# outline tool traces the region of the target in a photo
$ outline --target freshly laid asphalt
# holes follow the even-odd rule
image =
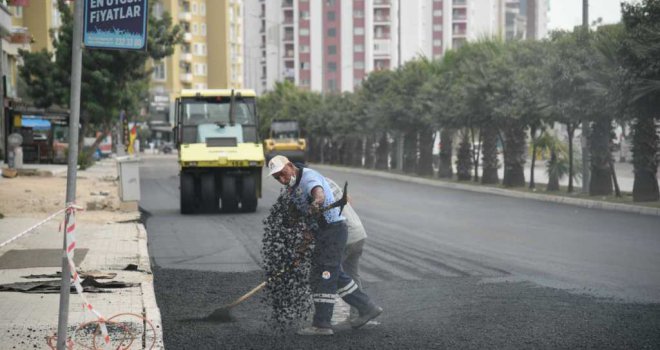
[[[269,310],[257,296],[232,309],[231,313],[236,321],[229,323],[213,323],[202,319],[214,310],[231,301],[262,281],[260,273],[226,273],[154,268],[156,294],[162,316],[165,348],[176,349],[521,349],[657,349],[660,343],[660,304],[646,304],[624,303],[609,299],[573,294],[557,289],[540,287],[524,282],[487,281],[474,277],[449,277],[415,281],[386,281],[375,283],[365,283],[367,292],[386,309],[378,320],[380,324],[343,332],[331,337],[300,337],[291,330],[281,333],[272,330],[267,320]]]
[[[330,337],[300,337],[291,329],[282,333],[274,332],[268,319],[269,307],[261,302],[259,294],[231,310],[235,323],[212,323],[203,319],[215,310],[263,282],[259,257],[261,222],[279,189],[266,179],[263,196],[256,214],[179,215],[178,210],[177,176],[173,160],[147,160],[142,166],[143,209],[150,213],[147,224],[157,301],[161,311],[166,348],[187,349],[513,349],[525,348],[658,349],[660,344],[659,259],[658,217],[593,209],[447,189],[326,169],[322,171],[336,180],[349,180],[355,204],[370,234],[362,261],[365,291],[386,310],[376,324]]]

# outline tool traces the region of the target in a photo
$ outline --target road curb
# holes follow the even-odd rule
[[[148,274],[148,280],[141,283],[142,296],[144,317],[151,322],[155,330],[155,343],[152,349],[164,349],[162,321],[160,310],[157,304],[153,281],[153,277],[148,250],[148,238],[146,229],[142,223],[136,224],[138,231],[138,268]],[[149,328],[145,321],[144,327],[145,331]]]
[[[594,209],[608,210],[654,216],[660,216],[660,208],[651,208],[637,205],[603,202],[595,200],[548,195],[533,193],[526,193],[499,188],[475,186],[444,181],[440,179],[431,179],[374,170],[351,168],[330,165],[312,164],[315,168],[339,171],[347,173],[352,173],[372,176],[406,182],[467,191],[492,194],[509,197],[527,199],[564,204]]]

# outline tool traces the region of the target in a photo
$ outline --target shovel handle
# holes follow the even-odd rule
[[[265,281],[260,284],[230,304],[226,306],[228,307],[226,308],[230,308],[235,306],[241,303],[265,287],[267,283],[267,281]]]

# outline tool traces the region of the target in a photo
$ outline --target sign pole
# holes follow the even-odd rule
[[[78,152],[80,107],[82,64],[83,10],[84,1],[79,0],[75,1],[74,24],[72,43],[72,61],[70,95],[70,108],[68,165],[66,199],[66,205],[70,205],[75,201],[76,191],[76,179]],[[71,273],[67,255],[67,224],[64,228],[62,266],[58,325],[57,344],[57,350],[66,350],[69,306],[70,286]],[[65,223],[68,223],[70,212],[67,210]]]

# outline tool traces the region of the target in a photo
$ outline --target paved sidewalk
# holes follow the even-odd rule
[[[117,274],[113,279],[97,279],[97,283],[124,282],[133,286],[113,289],[101,288],[106,293],[85,293],[86,298],[106,319],[118,315],[114,320],[122,323],[124,327],[110,327],[113,349],[117,347],[128,329],[136,339],[127,349],[148,349],[155,342],[154,349],[163,349],[160,313],[156,303],[147,245],[147,235],[137,211],[119,212],[117,202],[102,211],[82,211],[78,213],[75,237],[77,241],[76,250],[79,273],[96,271]],[[57,333],[60,295],[58,290],[53,293],[26,293],[0,290],[0,349],[48,349],[47,338]],[[0,286],[13,283],[55,280],[59,282],[59,277],[25,278],[30,275],[51,275],[60,272],[63,240],[59,227],[65,215],[61,214],[54,220],[48,222],[34,231],[0,247]],[[0,221],[0,245],[51,215],[35,209],[35,213],[25,212],[5,215]],[[87,170],[78,172],[79,182],[103,178],[107,180],[95,182],[98,191],[112,192],[108,199],[117,201],[117,182],[106,179],[117,177],[115,160],[107,159]],[[96,320],[94,315],[82,308],[82,298],[72,291],[69,301],[68,329],[70,337],[74,336],[74,331],[79,325]],[[73,349],[91,348],[93,327],[75,334],[78,344]],[[21,181],[35,181],[34,177],[20,176],[14,179],[0,179],[0,197],[2,201],[13,200],[2,196],[5,186],[19,186]],[[46,176],[66,177],[66,166],[35,167]],[[155,329],[155,334],[147,323],[141,317],[149,321]],[[60,188],[57,196],[65,190]],[[129,266],[137,269],[125,270]],[[52,198],[61,201],[65,198]],[[84,208],[88,205],[79,202]]]

